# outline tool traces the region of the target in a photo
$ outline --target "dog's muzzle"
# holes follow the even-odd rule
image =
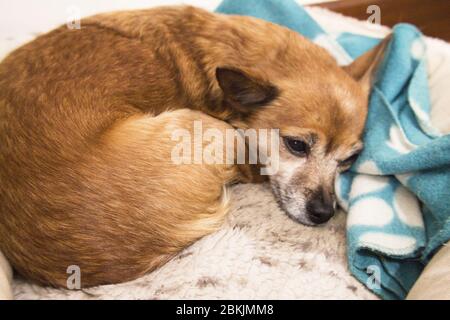
[[[321,189],[314,193],[307,203],[306,209],[306,213],[308,218],[312,223],[317,224],[322,224],[326,222],[332,218],[334,214],[335,210],[335,203],[334,196],[330,193],[322,189]]]

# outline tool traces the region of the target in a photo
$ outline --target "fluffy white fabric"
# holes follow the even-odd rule
[[[98,287],[80,291],[59,290],[37,286],[17,278],[13,285],[15,298],[20,299],[94,299],[172,299],[176,298],[267,299],[375,299],[376,297],[350,275],[347,269],[345,250],[345,214],[341,212],[323,227],[312,228],[301,225],[290,220],[278,207],[267,185],[255,185],[249,184],[232,187],[232,210],[227,222],[220,231],[202,239],[160,269],[137,280],[128,283]],[[450,132],[449,103],[450,96],[445,90],[444,86],[448,86],[449,70],[437,67],[442,63],[450,63],[450,46],[439,40],[427,39],[430,67],[430,81],[434,118],[443,132]],[[387,28],[352,19],[321,9],[307,9],[327,30],[335,32],[343,31],[356,32],[380,37],[389,32]]]
[[[4,256],[0,250],[0,300],[5,300],[12,299],[13,296],[11,287],[12,275],[12,270],[9,264]]]
[[[103,286],[82,291],[59,290],[39,287],[20,280],[15,281],[14,288],[15,295],[17,299],[90,298],[130,299],[166,299],[183,298],[204,299],[209,298],[232,299],[329,299],[337,298],[348,299],[369,299],[375,297],[347,272],[345,250],[345,215],[341,212],[330,222],[323,227],[313,228],[301,225],[288,218],[278,207],[267,185],[248,184],[232,187],[232,210],[224,227],[218,232],[202,239],[184,251],[180,255],[158,270],[135,281],[123,284]]]

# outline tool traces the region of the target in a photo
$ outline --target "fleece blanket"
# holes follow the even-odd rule
[[[365,149],[350,171],[337,178],[336,186],[339,203],[348,212],[347,229],[347,252],[350,271],[358,279],[378,295],[386,299],[401,299],[405,297],[433,253],[450,238],[450,135],[442,135],[430,122],[430,103],[427,79],[425,55],[426,48],[421,33],[412,25],[400,24],[393,28],[393,35],[377,75],[376,81],[371,93],[369,112],[364,135]],[[326,49],[337,58],[338,63],[346,64],[379,43],[379,39],[349,34],[341,34],[337,38],[327,35],[305,10],[291,0],[251,0],[243,1],[225,0],[216,11],[224,13],[255,16],[287,27],[309,38]]]

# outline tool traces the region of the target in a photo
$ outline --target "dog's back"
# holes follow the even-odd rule
[[[80,267],[83,286],[126,281],[137,277],[159,265],[197,239],[214,230],[220,225],[227,207],[222,187],[237,177],[235,167],[228,165],[189,165],[177,166],[171,162],[171,130],[178,127],[192,131],[193,120],[201,120],[205,129],[211,127],[222,129],[230,128],[227,124],[198,112],[185,110],[162,114],[163,110],[183,108],[197,101],[188,101],[183,95],[183,90],[175,85],[178,70],[169,57],[154,48],[164,50],[163,35],[149,33],[146,41],[99,25],[88,19],[82,23],[82,30],[72,30],[62,27],[39,38],[12,53],[0,65],[0,248],[20,273],[41,283],[65,286],[68,266],[75,265]],[[132,25],[144,17],[150,21],[165,9],[158,9],[156,13],[152,11],[130,13],[126,18],[132,30],[139,30],[139,25]],[[183,9],[166,9],[176,20],[176,15],[183,15]]]

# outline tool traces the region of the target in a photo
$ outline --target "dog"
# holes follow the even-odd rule
[[[345,68],[340,67],[326,51],[291,30],[256,18],[215,14],[197,8],[182,6],[102,14],[81,20],[81,30],[72,30],[64,26],[39,37],[11,53],[0,65],[0,248],[19,274],[40,284],[66,287],[68,266],[80,267],[82,287],[122,282],[134,279],[160,266],[193,242],[214,231],[222,224],[228,208],[227,185],[237,182],[257,182],[268,179],[278,202],[292,219],[308,225],[318,225],[330,219],[335,210],[334,180],[337,173],[349,168],[362,148],[361,138],[367,113],[369,92],[374,71],[382,56],[386,40]],[[194,134],[193,123],[196,119],[202,121],[203,129],[226,130],[272,128],[279,129],[279,171],[267,177],[261,176],[252,165],[222,164],[174,164],[170,159],[174,143],[170,133],[178,127]],[[219,145],[228,152],[228,145]]]

